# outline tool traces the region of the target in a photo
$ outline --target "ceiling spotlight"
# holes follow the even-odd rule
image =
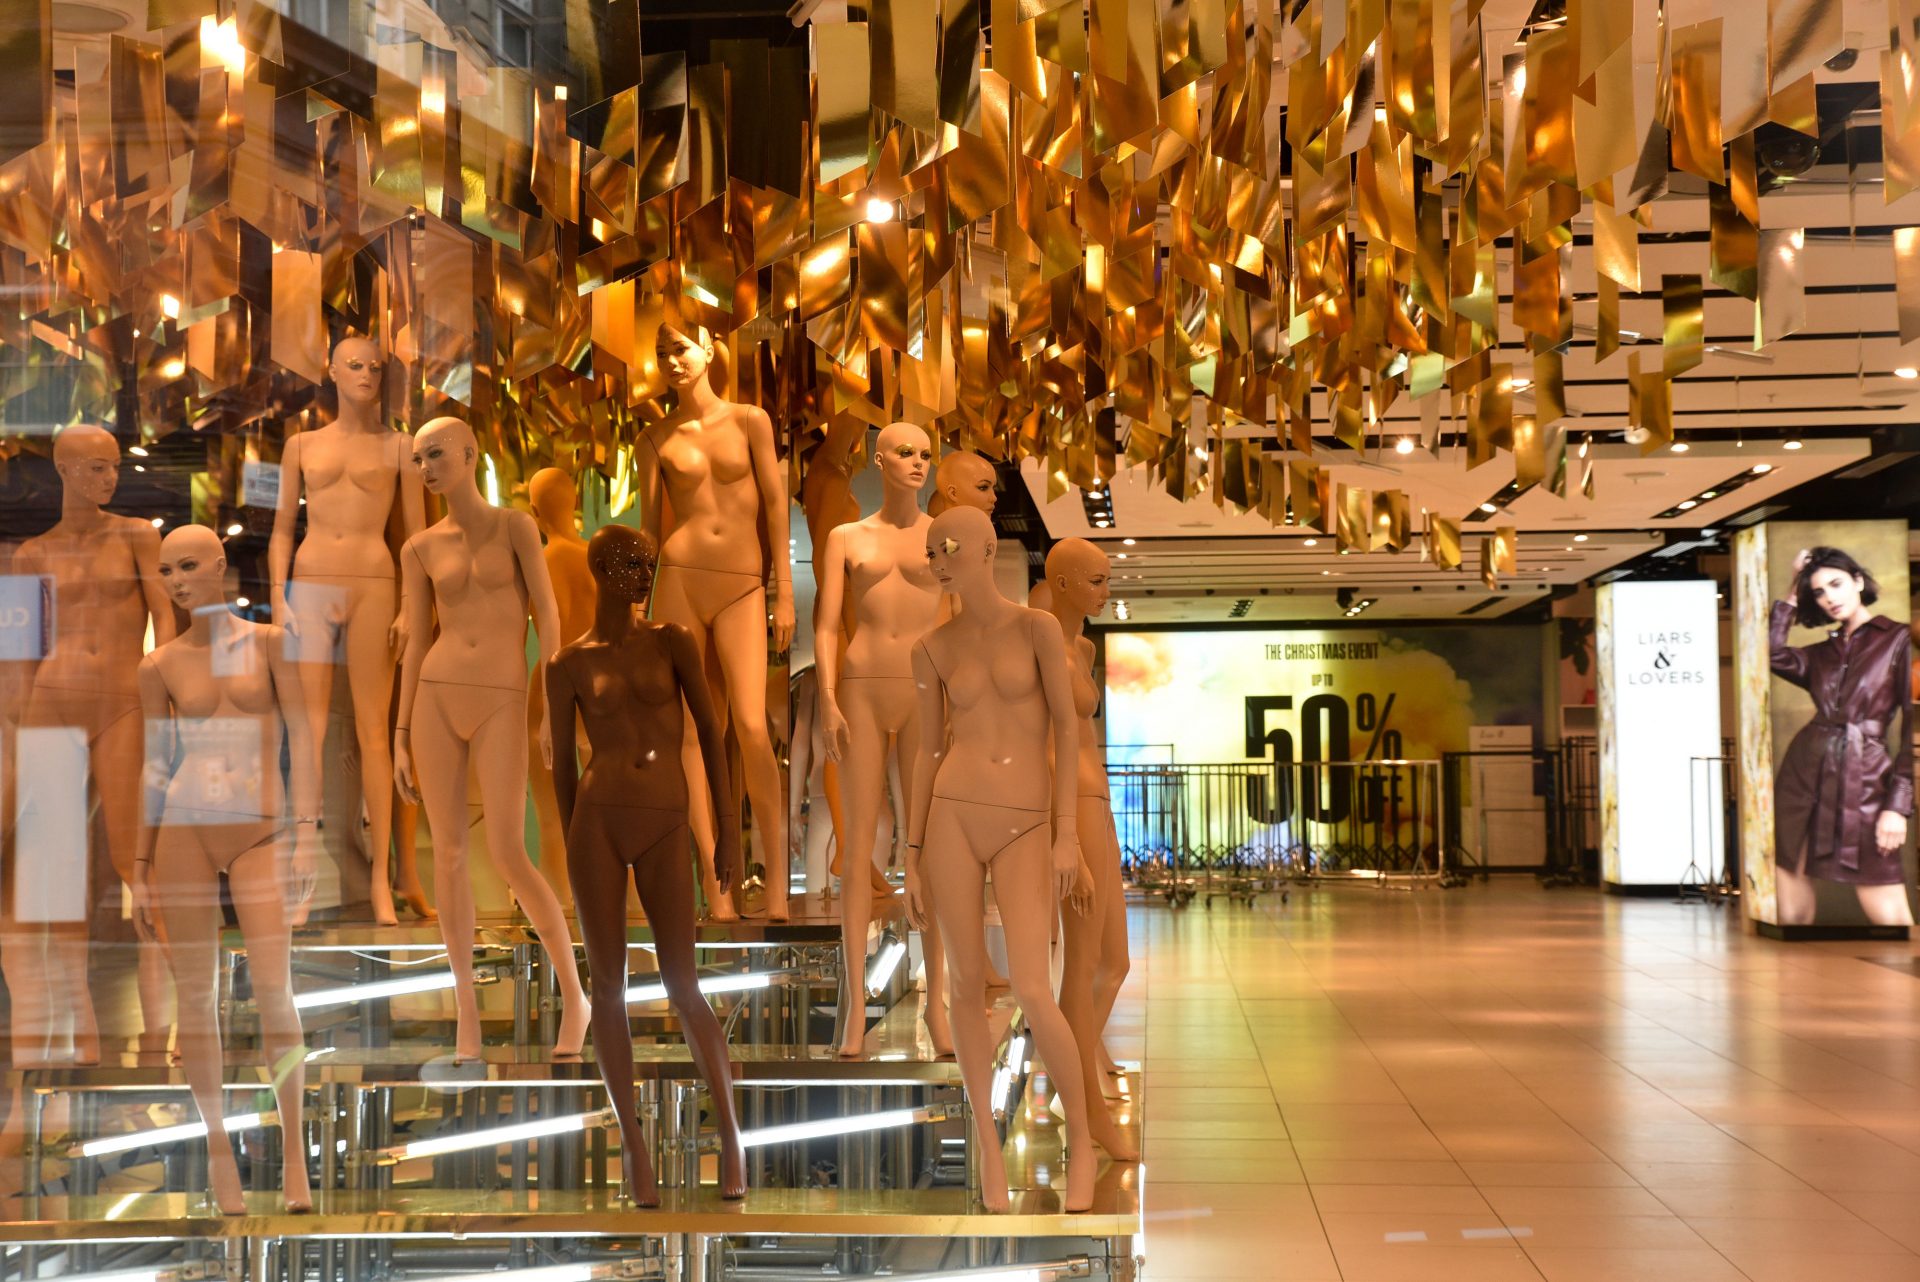
[[[1126,621],[1130,616],[1130,610],[1126,601],[1122,600],[1115,603],[1115,610],[1116,618],[1122,621]]]
[[[1123,546],[1131,547],[1136,545],[1137,539],[1130,537],[1122,539]]]
[[[1411,454],[1415,448],[1413,440],[1410,436],[1401,436],[1395,444],[1395,451],[1402,455]]]
[[[1303,546],[1311,548],[1317,546],[1318,542],[1317,538],[1308,538],[1303,541]]]
[[[250,598],[243,595],[235,597],[235,605],[240,608],[244,609],[250,607],[251,603]]]
[[[1686,453],[1690,448],[1689,444],[1684,441],[1674,441],[1670,447],[1671,451],[1675,453]]]
[[[1116,554],[1115,559],[1122,560],[1128,559],[1129,554],[1123,552]]]
[[[1782,448],[1791,451],[1796,451],[1803,448],[1803,442],[1798,438],[1791,438],[1784,442]]]
[[[1573,536],[1575,543],[1588,541],[1589,535],[1582,533],[1578,533]]]
[[[891,221],[895,215],[894,206],[892,202],[870,197],[866,204],[866,221],[873,223],[885,223]]]
[[[1092,523],[1098,528],[1110,528],[1111,522],[1104,519],[1098,519]]]
[[[1689,510],[1697,506],[1697,501],[1693,499],[1687,499],[1676,505],[1678,510],[1685,511]]]
[[[1892,372],[1895,377],[1906,380],[1920,378],[1920,370],[1912,366],[1896,367]]]
[[[1489,514],[1494,514],[1498,512],[1498,507],[1495,503],[1488,501],[1479,505],[1479,510],[1484,513]]]
[[[136,445],[129,447],[128,452],[134,456],[143,458],[148,456],[149,452],[144,446]]]
[[[164,528],[165,518],[157,516],[150,520],[150,524],[156,529]]]
[[[229,524],[226,528],[226,534],[229,536],[237,536],[245,532],[245,525],[237,521]]]
[[[1766,474],[1772,470],[1772,464],[1761,463],[1753,466],[1751,472],[1756,475]]]

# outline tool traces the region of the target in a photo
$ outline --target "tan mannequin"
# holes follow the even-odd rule
[[[1092,721],[1099,704],[1099,689],[1093,677],[1094,645],[1084,635],[1084,619],[1102,612],[1110,596],[1110,561],[1100,549],[1085,540],[1069,539],[1056,543],[1046,560],[1051,612],[1058,621],[1069,649],[1073,692],[1079,732],[1075,765],[1078,824],[1083,860],[1073,908],[1062,919],[1065,944],[1060,1003],[1080,1049],[1090,1108],[1097,1127],[1101,1096],[1113,1093],[1100,1040],[1128,970],[1126,919],[1117,835],[1111,812],[1104,745]],[[1101,1141],[1115,1157],[1132,1156],[1131,1148],[1115,1129]],[[1069,768],[1056,750],[1056,771]]]
[[[915,923],[925,920],[929,900],[939,919],[950,965],[952,1032],[974,1122],[983,1201],[989,1210],[1006,1211],[1010,1200],[991,1099],[993,1047],[985,1018],[984,884],[989,871],[1004,924],[1013,989],[1063,1105],[1068,1145],[1067,1211],[1084,1211],[1091,1206],[1096,1171],[1083,1074],[1072,1033],[1051,992],[1048,944],[1053,906],[1074,884],[1080,863],[1074,779],[1050,776],[1045,745],[1049,729],[1060,743],[1077,738],[1071,682],[1058,626],[1049,616],[1005,600],[994,582],[995,539],[990,518],[976,509],[954,507],[932,521],[926,532],[927,559],[942,587],[959,597],[963,612],[912,646],[912,664],[920,702],[920,754],[915,771],[908,844],[908,906]]]
[[[576,640],[592,626],[596,601],[595,582],[587,561],[587,544],[577,528],[575,483],[572,477],[558,468],[544,468],[534,473],[527,486],[529,505],[544,542],[542,555],[554,588],[563,644]],[[553,775],[538,762],[536,752],[530,751],[531,787],[538,827],[540,870],[564,909],[572,909],[572,890],[567,870],[567,842],[555,795]],[[540,726],[546,719],[544,663],[535,666],[528,703],[529,746],[536,745]]]
[[[86,774],[98,799],[110,860],[121,879],[131,885],[139,835],[139,771],[143,749],[137,672],[149,623],[156,646],[174,638],[177,621],[157,578],[160,536],[149,522],[106,512],[117,486],[121,453],[114,437],[98,425],[75,425],[58,433],[52,456],[62,487],[62,516],[50,530],[21,544],[11,573],[50,580],[54,629],[50,653],[14,674],[10,686],[23,694],[6,713],[21,729],[70,728],[85,736]],[[79,919],[48,923],[40,906],[19,899],[20,869],[8,882],[10,937],[0,953],[11,1001],[14,1063],[21,1068],[72,1059],[87,1065],[100,1060],[99,1034],[88,985],[88,932],[85,914],[96,898],[85,894]],[[86,806],[87,797],[34,796],[25,778],[16,805],[15,859],[57,859],[60,868],[40,870],[52,878],[87,877],[88,851],[35,852],[30,835],[35,807]],[[143,1049],[164,1049],[169,1027],[166,963],[158,949],[139,949],[138,984],[144,1022]]]
[[[353,337],[336,344],[328,368],[339,402],[334,420],[325,427],[289,438],[282,454],[279,499],[268,552],[273,620],[295,639],[312,722],[316,760],[323,754],[335,664],[343,661],[352,699],[366,817],[372,911],[377,924],[396,923],[388,865],[393,812],[388,732],[395,659],[407,645],[407,620],[395,600],[397,574],[384,533],[397,490],[406,538],[416,535],[424,525],[424,504],[418,480],[408,469],[409,439],[382,424],[380,411],[385,367],[378,348],[370,339]],[[402,848],[400,887],[411,910],[431,917],[412,852]],[[294,534],[304,496],[307,533],[295,552]]]
[[[494,509],[481,495],[473,478],[479,451],[470,427],[456,418],[437,418],[418,429],[412,457],[426,488],[446,501],[447,516],[407,542],[402,553],[403,597],[410,615],[394,747],[395,778],[406,800],[423,803],[432,840],[441,928],[454,976],[458,1019],[456,1060],[477,1059],[481,1045],[472,967],[476,908],[466,862],[468,768],[470,760],[479,779],[489,856],[539,935],[565,1002],[555,1053],[578,1055],[590,1017],[562,909],[526,854],[523,831],[527,777],[525,628],[530,605],[543,657],[558,648],[558,613],[533,520],[524,513]],[[551,738],[543,722],[538,735],[543,764],[551,766]]]
[[[991,515],[996,506],[995,473],[993,465],[980,455],[966,451],[956,451],[944,455],[940,460],[936,474],[934,491],[928,502],[928,513],[934,517],[954,506],[971,507]]]
[[[243,1214],[247,1208],[231,1144],[221,1123],[224,1073],[218,991],[222,872],[241,928],[265,1054],[284,1131],[283,1190],[287,1209],[306,1210],[311,1206],[303,1128],[305,1047],[291,988],[289,908],[311,895],[320,848],[319,778],[300,675],[281,629],[241,619],[229,610],[225,596],[226,560],[218,535],[203,526],[185,526],[170,533],[160,547],[159,573],[174,602],[192,616],[186,633],[151,652],[139,665],[140,698],[146,725],[146,814],[134,884],[135,919],[144,939],[164,938],[177,986],[180,1060],[208,1133],[209,1180],[222,1213]],[[283,723],[291,761],[292,816],[285,814],[279,766]],[[291,834],[291,865],[282,867]]]
[[[800,859],[808,894],[825,899],[829,891],[828,848],[834,836],[833,826],[825,821],[838,803],[829,804],[824,777],[828,759],[817,710],[818,687],[817,666],[808,665],[791,680],[790,704],[793,710],[792,739],[789,762],[788,821],[790,859]]]
[[[786,556],[789,503],[769,417],[760,408],[723,401],[708,377],[715,350],[702,330],[691,336],[663,325],[656,340],[659,362],[680,400],[673,413],[646,428],[637,452],[645,531],[661,549],[650,617],[690,628],[699,646],[723,727],[730,719],[742,759],[745,786],[766,865],[766,914],[771,921],[788,919],[788,859],[780,776],[767,721],[767,572],[761,539],[762,525],[773,565],[772,643],[776,652],[789,649],[795,624],[791,580]],[[711,915],[719,921],[738,917],[730,896],[711,881],[712,817],[703,797],[695,792],[690,816]],[[689,719],[683,754],[689,778],[699,775],[698,744]],[[674,528],[663,536],[662,497],[675,516]]]
[[[718,817],[715,880],[726,889],[741,875],[741,855],[721,735],[693,638],[684,626],[635,620],[653,585],[656,557],[647,536],[614,524],[595,533],[589,552],[600,604],[590,630],[557,653],[545,677],[559,745],[552,771],[560,812],[565,818],[581,931],[595,985],[595,1054],[621,1129],[627,1185],[640,1206],[659,1205],[656,1181],[636,1110],[631,1028],[624,996],[628,975],[626,884],[638,891],[652,932],[661,979],[709,1092],[721,1146],[721,1192],[726,1199],[745,1196],[746,1175],[724,1031],[698,985],[695,951],[697,917],[688,862],[688,784],[680,759],[683,705],[694,722],[707,771],[704,782]],[[578,775],[573,745],[576,713],[598,750],[583,775]]]
[[[942,593],[926,561],[928,518],[917,506],[933,458],[927,433],[909,423],[895,423],[881,432],[874,455],[883,479],[882,508],[871,517],[835,528],[827,538],[816,613],[815,652],[819,675],[818,713],[828,756],[839,762],[845,821],[840,897],[843,958],[849,1001],[839,1054],[859,1056],[864,1037],[864,972],[873,890],[864,869],[871,868],[875,827],[886,784],[890,740],[899,744],[904,789],[911,795],[919,754],[919,703],[913,682],[912,649],[938,622]],[[943,960],[936,928],[927,931],[923,944],[927,965],[926,1025],[937,1054],[951,1054],[952,1041],[944,1008]],[[839,636],[846,637],[844,668],[837,653]]]

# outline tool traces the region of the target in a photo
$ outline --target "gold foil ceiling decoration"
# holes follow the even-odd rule
[[[1844,44],[1838,0],[1697,4],[1676,28],[1632,0],[1570,0],[1565,22],[1536,25],[1521,46],[1489,44],[1479,0],[883,0],[775,43],[715,27],[698,56],[642,45],[644,0],[568,3],[530,70],[493,66],[436,20],[381,27],[378,44],[342,51],[262,4],[155,0],[151,31],[78,46],[70,81],[54,78],[46,0],[0,0],[0,342],[25,356],[0,362],[7,397],[61,377],[76,416],[110,412],[120,371],[134,368],[149,435],[191,424],[241,430],[309,404],[329,346],[348,330],[372,333],[390,354],[395,419],[454,411],[476,423],[509,484],[548,459],[590,458],[621,490],[634,432],[665,404],[652,346],[660,323],[702,328],[728,346],[734,394],[758,400],[780,425],[799,471],[824,433],[907,418],[989,458],[1042,460],[1055,492],[1105,481],[1125,462],[1168,490],[1334,533],[1350,551],[1403,547],[1410,537],[1404,495],[1335,486],[1328,469],[1341,453],[1379,448],[1384,417],[1417,418],[1425,448],[1554,488],[1591,487],[1590,459],[1567,479],[1562,356],[1573,340],[1576,299],[1597,292],[1595,359],[1618,347],[1620,294],[1643,292],[1639,237],[1675,169],[1712,183],[1710,243],[1663,283],[1663,359],[1631,377],[1636,422],[1670,438],[1672,383],[1702,360],[1702,280],[1755,300],[1756,343],[1785,337],[1805,322],[1801,233],[1763,228],[1751,132],[1763,119],[1813,130],[1812,73]],[[1893,39],[1880,69],[1890,199],[1920,172],[1914,0],[1893,0]],[[1424,521],[1434,563],[1459,564],[1458,527],[1445,512]],[[1899,241],[1903,305],[1916,290],[1911,238]]]

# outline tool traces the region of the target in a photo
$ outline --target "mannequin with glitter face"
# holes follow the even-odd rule
[[[492,507],[480,493],[474,477],[479,451],[471,428],[458,418],[437,418],[414,434],[413,461],[427,490],[444,498],[448,514],[403,547],[404,593],[409,619],[394,747],[395,777],[404,798],[424,804],[432,841],[441,929],[454,977],[458,1025],[455,1060],[476,1060],[482,1048],[473,973],[475,903],[467,862],[469,764],[478,777],[488,855],[538,933],[565,1002],[555,1050],[558,1055],[578,1055],[588,1029],[588,1005],[559,901],[526,854],[524,828],[528,776],[526,626],[530,607],[543,658],[559,647],[558,613],[533,519],[524,513]],[[551,761],[551,737],[543,724],[538,737],[544,763]]]
[[[393,822],[389,722],[396,659],[406,649],[408,624],[397,598],[399,574],[385,535],[390,511],[398,497],[405,537],[416,535],[424,525],[424,502],[418,478],[409,466],[410,438],[387,427],[380,416],[386,365],[377,346],[368,338],[348,337],[335,346],[328,367],[338,406],[332,422],[289,438],[282,453],[279,496],[268,555],[273,617],[295,646],[311,710],[314,757],[322,761],[335,668],[342,665],[351,694],[365,815],[372,912],[377,924],[396,924],[389,866]],[[400,894],[417,915],[431,918],[412,848],[402,843],[399,873]],[[304,507],[307,531],[295,550],[295,530]]]
[[[176,618],[157,577],[160,537],[151,522],[107,512],[118,485],[121,454],[115,436],[99,426],[80,424],[63,429],[53,440],[53,463],[61,485],[61,516],[50,529],[20,545],[11,574],[44,583],[53,624],[47,653],[0,668],[0,715],[19,728],[5,746],[19,749],[12,830],[15,863],[6,880],[6,934],[0,953],[11,1004],[12,1055],[16,1066],[99,1062],[101,1044],[88,982],[88,916],[98,895],[90,879],[86,815],[97,802],[110,863],[123,882],[132,885],[139,831],[142,736],[137,671],[149,625],[157,646],[176,635]],[[165,960],[157,948],[140,946],[137,964],[144,1050],[163,1049],[172,1026]],[[32,746],[42,734],[72,745],[79,770],[46,777],[53,755]]]
[[[922,428],[898,422],[881,431],[873,456],[883,478],[881,508],[866,519],[832,529],[824,552],[816,618],[815,653],[820,675],[818,714],[829,756],[841,763],[840,781],[846,820],[840,896],[844,976],[847,984],[840,1055],[857,1057],[863,1048],[867,940],[873,913],[873,889],[868,876],[880,804],[886,789],[889,748],[898,748],[904,790],[911,794],[920,745],[919,705],[910,656],[915,645],[938,621],[943,596],[926,559],[926,532],[932,521],[919,508],[919,496],[932,466],[931,443]],[[944,1003],[943,970],[937,924],[929,917],[923,952],[927,961],[926,1024],[935,1054],[951,1053],[952,1043]]]
[[[784,797],[767,716],[768,626],[774,651],[787,651],[796,622],[788,560],[789,498],[770,420],[761,408],[725,401],[710,379],[715,349],[704,329],[661,326],[655,347],[659,363],[679,401],[671,414],[645,428],[635,455],[645,531],[661,549],[650,617],[687,626],[699,648],[723,725],[730,722],[739,747],[746,791],[766,868],[766,915],[777,922],[788,918],[788,862]],[[693,835],[710,868],[714,819],[697,793],[691,810]],[[718,921],[738,916],[731,896],[707,881],[709,912]],[[699,774],[698,743],[689,720],[684,750],[689,777]],[[672,529],[665,529],[664,508],[673,513]]]
[[[302,683],[280,627],[247,621],[231,612],[226,599],[227,561],[219,537],[205,526],[184,526],[167,535],[160,548],[159,574],[173,602],[190,615],[188,630],[150,653],[139,665],[140,698],[146,727],[145,814],[134,884],[135,923],[144,940],[163,940],[177,986],[179,1056],[196,1105],[208,1128],[208,1174],[213,1198],[225,1215],[247,1210],[233,1148],[223,1126],[224,1059],[219,1018],[220,937],[223,925],[222,877],[241,931],[262,1044],[283,1125],[283,1193],[288,1210],[307,1210],[311,1206],[303,1131],[305,1043],[293,997],[290,961],[291,912],[312,893],[320,843],[320,786]],[[283,728],[291,763],[290,787],[282,788],[280,767]]]
[[[920,704],[920,749],[909,816],[908,907],[916,923],[937,913],[948,956],[953,1040],[974,1122],[982,1198],[990,1211],[1007,1211],[1011,1201],[992,1108],[993,1046],[986,1021],[984,887],[989,873],[1004,926],[1012,987],[1058,1093],[1065,1118],[1068,1160],[1065,1210],[1084,1211],[1092,1205],[1096,1169],[1086,1087],[1075,1039],[1052,994],[1048,941],[1055,906],[1075,885],[1081,862],[1074,776],[1049,770],[1047,742],[1075,743],[1078,729],[1066,656],[1058,624],[1050,616],[1006,600],[994,580],[995,535],[989,517],[975,509],[955,507],[926,527],[926,556],[938,582],[960,600],[961,612],[912,646],[912,666]]]
[[[721,1193],[729,1199],[744,1196],[746,1176],[724,1032],[700,988],[694,948],[697,923],[688,853],[689,780],[681,767],[682,715],[691,717],[707,771],[700,782],[718,816],[715,881],[727,889],[740,877],[741,853],[721,734],[691,634],[681,625],[636,619],[654,583],[655,559],[649,538],[624,526],[609,525],[596,532],[587,549],[599,601],[591,629],[557,653],[545,672],[556,746],[552,772],[558,807],[565,824],[577,914],[594,984],[595,1053],[620,1127],[627,1185],[639,1205],[658,1205],[656,1181],[636,1110],[631,1028],[624,994],[628,982],[627,885],[637,890],[649,926],[661,981],[709,1092],[721,1144]],[[576,774],[575,717],[583,722],[595,753],[583,774]]]

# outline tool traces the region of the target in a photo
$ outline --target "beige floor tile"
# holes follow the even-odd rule
[[[1333,1184],[1317,1183],[1310,1187],[1316,1205],[1322,1214],[1337,1213],[1401,1212],[1484,1216],[1492,1210],[1479,1189],[1461,1185],[1370,1184]]]
[[[1684,1218],[1764,1218],[1808,1221],[1837,1220],[1845,1221],[1868,1217],[1858,1216],[1845,1205],[1846,1194],[1828,1195],[1812,1189],[1733,1189],[1717,1187],[1663,1188],[1654,1194],[1669,1211]],[[1893,1194],[1906,1207],[1909,1220],[1920,1219],[1915,1213],[1913,1199],[1905,1195]]]
[[[1542,1282],[1542,1276],[1523,1250],[1510,1245],[1471,1250],[1446,1248],[1412,1249],[1402,1246],[1357,1245],[1340,1247],[1336,1252],[1343,1282]],[[1285,1275],[1271,1274],[1274,1279]]]
[[[1760,1248],[1787,1252],[1802,1251],[1824,1251],[1839,1255],[1891,1254],[1912,1255],[1906,1248],[1866,1222],[1823,1219],[1755,1218],[1700,1218],[1691,1218],[1686,1222],[1714,1247],[1725,1253],[1740,1249]],[[1915,1259],[1916,1270],[1920,1270],[1920,1258]]]
[[[1586,1187],[1630,1186],[1636,1183],[1632,1175],[1619,1166],[1609,1162],[1498,1162],[1466,1161],[1461,1164],[1475,1184],[1487,1186]]]
[[[1149,1160],[1150,1177],[1153,1183],[1210,1183],[1224,1180],[1252,1185],[1304,1184],[1305,1176],[1297,1160],[1288,1152],[1277,1158],[1154,1156]]]
[[[1775,1249],[1733,1248],[1722,1253],[1751,1282],[1911,1282],[1920,1277],[1920,1256],[1883,1254],[1845,1255],[1829,1250],[1785,1251]]]
[[[1468,1214],[1454,1214],[1401,1210],[1323,1212],[1320,1217],[1328,1239],[1338,1248],[1349,1245],[1366,1245],[1475,1249],[1511,1246],[1515,1243],[1508,1229],[1491,1210]]]
[[[1212,1116],[1206,1117],[1162,1119],[1149,1102],[1146,1106],[1146,1133],[1150,1136],[1162,1136],[1170,1138],[1259,1140],[1285,1142],[1289,1137],[1277,1110],[1265,1117]]]
[[[1449,1161],[1410,1161],[1310,1158],[1301,1156],[1300,1164],[1310,1184],[1400,1184],[1423,1185],[1466,1185],[1471,1183],[1465,1171],[1456,1163]]]
[[[1597,1216],[1663,1216],[1677,1213],[1644,1188],[1618,1185],[1594,1187],[1506,1187],[1481,1185],[1480,1190],[1493,1208],[1510,1225],[1525,1223],[1532,1217]]]
[[[1503,1216],[1504,1220],[1525,1246],[1581,1248],[1683,1250],[1713,1245],[1680,1218],[1668,1214],[1646,1215],[1603,1215],[1577,1213],[1556,1215]]]
[[[1530,1243],[1525,1250],[1546,1282],[1744,1282],[1743,1275],[1727,1258],[1709,1248],[1645,1249],[1548,1247]]]

